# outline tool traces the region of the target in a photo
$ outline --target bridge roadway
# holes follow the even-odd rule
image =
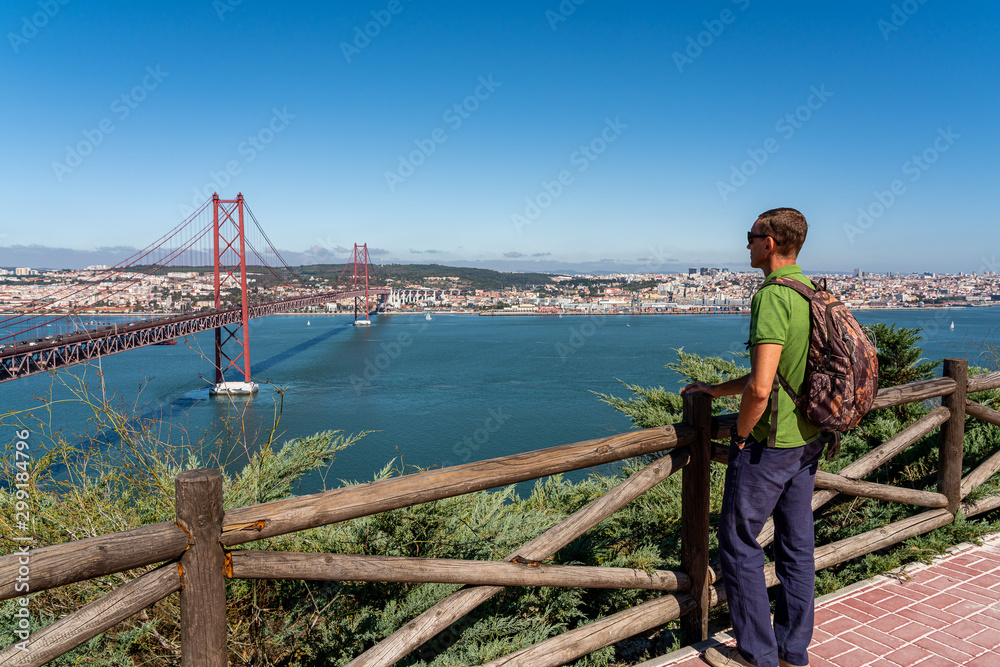
[[[0,383],[84,362],[104,356],[170,340],[211,329],[242,323],[242,305],[225,309],[214,309],[183,315],[143,320],[15,343],[0,349]],[[365,296],[365,289],[316,294],[248,305],[248,319],[256,318],[344,299]],[[389,288],[377,287],[368,289],[368,296],[388,296]]]

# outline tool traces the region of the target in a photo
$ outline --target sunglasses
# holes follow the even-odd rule
[[[773,238],[772,236],[763,234],[754,234],[750,232],[747,232],[747,237],[748,243],[751,243],[753,238],[771,238],[774,242],[778,246],[782,245],[781,242]]]

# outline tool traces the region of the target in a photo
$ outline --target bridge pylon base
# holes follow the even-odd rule
[[[221,395],[225,396],[240,395],[251,395],[258,392],[258,387],[257,383],[249,382],[222,382],[214,385],[209,392],[211,396]]]

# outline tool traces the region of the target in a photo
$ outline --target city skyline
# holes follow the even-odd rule
[[[291,10],[232,0],[185,2],[121,13],[109,2],[80,6],[67,0],[12,2],[5,16],[4,80],[17,94],[5,110],[4,210],[0,215],[0,265],[59,266],[75,257],[84,265],[114,263],[115,248],[142,247],[172,227],[215,191],[228,198],[241,191],[276,244],[301,262],[342,263],[355,242],[368,242],[378,260],[552,272],[676,271],[699,265],[749,269],[742,236],[759,212],[775,206],[794,206],[805,212],[811,231],[800,261],[808,272],[996,272],[996,246],[970,242],[997,222],[983,195],[990,190],[997,89],[987,78],[1000,59],[995,36],[1000,10],[984,2],[949,6],[917,0],[818,7],[733,0],[695,6],[569,0],[484,7],[384,0],[333,7],[308,1]]]

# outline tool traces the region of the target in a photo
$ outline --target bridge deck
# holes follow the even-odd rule
[[[242,306],[221,309],[211,309],[187,314],[154,318],[126,323],[114,324],[95,329],[0,345],[0,383],[69,366],[105,356],[166,341],[216,328],[241,324],[243,320]],[[366,290],[348,289],[335,292],[325,292],[248,305],[248,320],[339,300],[363,296]],[[390,289],[381,287],[367,289],[368,296],[387,296]]]
[[[961,545],[929,565],[908,566],[903,576],[883,575],[818,599],[816,606],[816,628],[810,651],[810,667],[910,667],[916,665],[931,667],[962,665],[973,667],[1000,667],[1000,533],[985,539],[983,546]],[[731,645],[736,642],[729,634],[721,633],[706,642],[644,663],[639,667],[703,667],[707,664],[698,656],[706,647],[722,643]]]

